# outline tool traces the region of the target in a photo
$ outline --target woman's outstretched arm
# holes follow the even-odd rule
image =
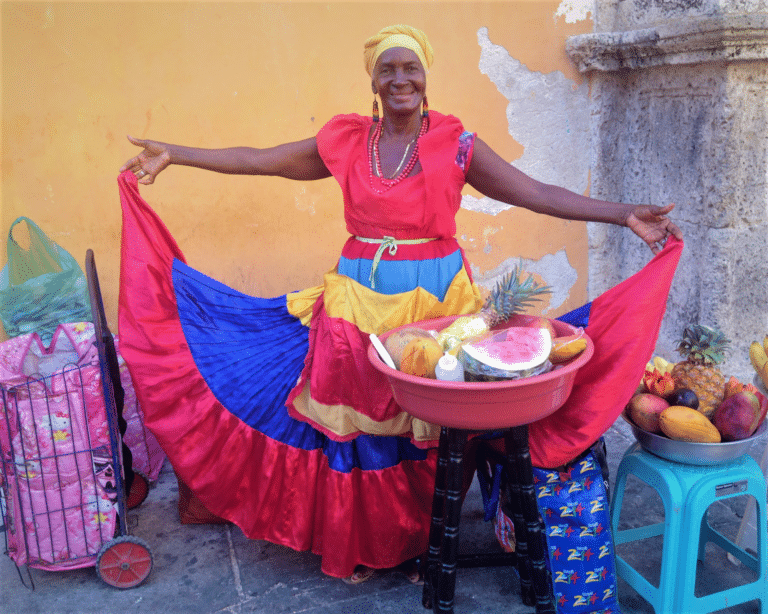
[[[673,235],[682,241],[682,232],[667,216],[674,206],[634,205],[605,201],[589,198],[560,187],[542,183],[530,177],[505,161],[481,140],[477,137],[466,181],[481,193],[495,200],[528,209],[535,212],[566,219],[610,223],[629,227],[657,254],[667,237]]]
[[[187,147],[149,140],[137,139],[129,136],[128,139],[132,144],[144,148],[139,154],[130,159],[120,168],[120,173],[129,170],[139,178],[139,182],[146,185],[152,184],[159,173],[172,164],[190,166],[217,172],[230,174],[278,176],[298,180],[314,180],[329,177],[330,173],[319,155],[315,138],[280,145],[263,149],[248,147],[238,147],[219,149],[208,149]]]

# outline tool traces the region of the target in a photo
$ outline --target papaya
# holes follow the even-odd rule
[[[721,435],[713,423],[697,410],[689,407],[673,405],[662,411],[659,417],[659,425],[662,432],[668,437],[675,440],[699,443],[721,443]]]
[[[431,336],[427,338],[415,338],[407,344],[402,353],[400,368],[402,372],[423,377],[436,378],[435,369],[439,360],[443,354],[442,346]]]
[[[427,330],[416,327],[408,327],[394,331],[385,339],[384,344],[385,348],[392,358],[396,366],[400,368],[404,348],[413,340],[417,339],[434,338]]]

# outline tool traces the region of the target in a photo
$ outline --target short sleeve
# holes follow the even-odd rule
[[[371,120],[356,114],[337,115],[325,124],[317,134],[316,139],[318,151],[327,168],[338,179],[346,175],[347,169],[353,157],[353,152],[364,142]]]
[[[473,153],[476,134],[465,130],[459,137],[459,144],[455,162],[465,175],[469,167]]]

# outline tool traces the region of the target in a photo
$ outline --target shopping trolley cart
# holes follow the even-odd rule
[[[128,534],[125,480],[118,407],[122,388],[114,379],[119,371],[113,337],[107,325],[92,249],[86,255],[86,273],[90,295],[93,323],[61,324],[47,349],[35,334],[10,339],[2,344],[13,358],[4,360],[3,368],[16,359],[24,364],[13,365],[14,377],[5,376],[0,385],[3,407],[0,423],[2,510],[6,533],[6,552],[17,565],[49,570],[60,570],[95,566],[98,576],[109,585],[119,588],[131,588],[143,582],[151,572],[153,561],[149,546],[139,538]],[[52,350],[60,345],[71,348],[71,354],[58,354]]]

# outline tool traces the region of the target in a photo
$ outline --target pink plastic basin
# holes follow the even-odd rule
[[[498,382],[446,382],[407,374],[391,368],[382,361],[372,344],[368,350],[368,356],[373,366],[387,377],[392,388],[395,401],[411,415],[425,421],[443,426],[471,430],[484,430],[506,428],[534,422],[551,414],[564,404],[571,392],[576,373],[591,357],[594,351],[593,343],[585,333],[588,348],[577,357],[548,373],[523,379]],[[427,330],[441,330],[451,324],[458,316],[450,316],[411,324],[380,335],[382,342],[397,329],[415,326]],[[550,320],[558,336],[566,336],[578,332],[574,326],[555,320]]]

